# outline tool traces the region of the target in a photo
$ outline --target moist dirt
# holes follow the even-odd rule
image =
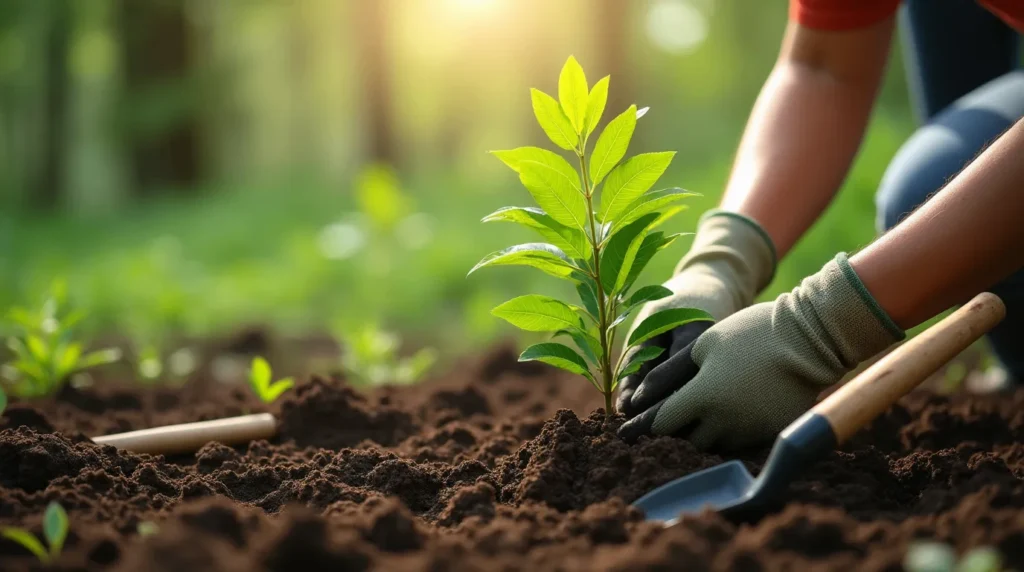
[[[268,408],[255,400],[244,387],[229,387],[200,377],[178,389],[103,386],[65,390],[51,400],[12,404],[0,418],[0,526],[21,526],[39,534],[45,505],[58,500],[69,512],[72,528],[63,554],[49,569],[101,571],[480,570],[898,570],[908,543],[917,538],[941,539],[962,551],[981,544],[999,548],[1010,567],[1024,570],[1024,392],[996,397],[942,396],[922,391],[906,397],[844,447],[810,468],[767,515],[755,522],[734,523],[708,512],[666,529],[644,521],[628,504],[657,485],[726,460],[719,455],[699,453],[684,439],[661,437],[627,445],[614,435],[621,419],[604,420],[601,397],[585,381],[543,366],[517,363],[512,346],[501,346],[434,381],[411,387],[358,391],[339,378],[311,377]],[[277,414],[281,426],[276,438],[235,448],[210,443],[194,455],[168,457],[130,454],[93,444],[86,436],[263,411]],[[0,571],[44,569],[19,545],[0,539]],[[756,474],[768,450],[754,450],[737,455]]]

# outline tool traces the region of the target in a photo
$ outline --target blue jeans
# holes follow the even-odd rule
[[[876,196],[877,222],[880,231],[888,230],[926,201],[995,139],[1024,115],[1024,71],[1018,69],[1018,34],[972,0],[907,0],[899,15],[909,84],[914,108],[923,125],[906,141],[886,170]],[[1004,299],[1008,316],[988,336],[993,351],[1015,380],[1024,383],[1024,273],[1024,268],[989,289]]]

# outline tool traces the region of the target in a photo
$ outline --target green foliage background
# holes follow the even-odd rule
[[[748,111],[773,63],[786,20],[785,0],[652,0],[623,3],[603,0],[381,0],[386,68],[369,68],[369,48],[358,32],[364,4],[356,0],[162,0],[145,5],[180,10],[190,18],[188,44],[195,57],[181,73],[139,88],[126,79],[125,33],[115,0],[82,0],[69,15],[61,104],[65,112],[58,148],[64,160],[53,197],[40,205],[37,188],[26,183],[46,114],[37,103],[50,84],[38,71],[51,55],[43,31],[51,28],[58,0],[10,0],[0,10],[0,308],[37,302],[55,277],[65,277],[75,306],[91,311],[93,333],[120,332],[152,344],[179,335],[204,335],[262,322],[284,332],[336,331],[375,322],[452,355],[472,352],[513,331],[489,315],[491,306],[525,292],[569,297],[568,287],[529,272],[506,268],[464,277],[482,253],[533,239],[514,225],[479,225],[480,217],[506,204],[524,204],[525,192],[485,150],[545,142],[532,117],[528,87],[554,92],[558,69],[574,53],[593,79],[612,73],[610,110],[651,106],[631,146],[633,152],[666,149],[678,152],[659,186],[678,186],[703,194],[663,228],[667,232],[691,231],[702,211],[717,204]],[[898,47],[857,164],[829,212],[783,263],[766,297],[787,289],[841,250],[856,250],[874,237],[873,193],[889,159],[913,129]],[[131,169],[131,153],[147,141],[186,123],[197,131],[201,170],[189,183],[140,182]],[[650,13],[671,3],[684,5],[677,36],[689,34],[686,49],[666,41]],[[664,278],[690,243],[685,237],[658,256],[639,280],[649,284]],[[381,109],[364,89],[384,72],[385,124],[371,121]]]

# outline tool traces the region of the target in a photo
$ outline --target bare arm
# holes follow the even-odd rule
[[[869,290],[897,324],[904,328],[915,326],[948,308],[991,286],[1017,269],[1024,268],[1024,160],[1024,123],[1020,120],[929,201],[900,224],[852,258],[851,263]]]
[[[722,208],[744,214],[761,224],[773,240],[779,259],[783,257],[820,215],[837,192],[848,171],[862,139],[881,80],[891,41],[893,22],[891,18],[868,28],[847,32],[827,32],[810,29],[795,23],[789,25],[778,62],[765,84],[749,119],[722,203]]]

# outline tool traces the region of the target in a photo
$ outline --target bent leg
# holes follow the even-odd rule
[[[988,145],[1024,115],[1024,71],[1015,71],[993,80],[958,100],[936,115],[904,144],[886,170],[876,196],[877,225],[881,232],[890,229],[940,189]],[[994,352],[1016,380],[1024,381],[1024,268],[990,290],[1002,297],[1007,307],[1007,318],[988,335]],[[1024,180],[1020,191],[1024,193]]]

